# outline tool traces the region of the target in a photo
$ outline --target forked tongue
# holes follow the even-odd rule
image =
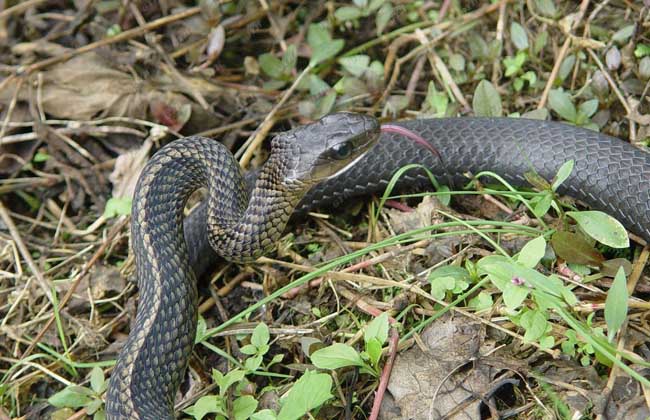
[[[404,127],[398,125],[392,124],[381,124],[381,132],[398,134],[406,137],[410,139],[424,147],[438,157],[438,158],[442,163],[442,158],[439,152],[428,142],[424,138],[418,134]]]

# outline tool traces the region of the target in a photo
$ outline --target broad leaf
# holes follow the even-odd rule
[[[474,93],[472,105],[476,116],[491,117],[498,117],[502,115],[502,107],[501,98],[495,87],[488,80],[482,80],[478,85]]]
[[[306,371],[304,374],[293,386],[286,397],[282,401],[282,406],[277,417],[278,420],[295,420],[300,418],[313,409],[318,407],[333,397],[331,393],[332,381],[331,377],[327,374],[310,371]]]
[[[622,267],[618,270],[611,287],[607,295],[605,306],[605,318],[608,329],[608,339],[611,341],[623,324],[627,316],[628,306],[628,295],[626,277]]]
[[[330,346],[320,349],[311,354],[311,359],[313,364],[320,369],[335,369],[350,366],[363,366],[364,363],[359,353],[355,349],[348,345],[340,343],[335,343]]]
[[[577,212],[567,212],[566,215],[572,217],[587,234],[596,240],[604,244],[613,248],[625,248],[629,247],[629,239],[626,231],[622,224],[614,218],[603,212],[599,211],[581,211]]]

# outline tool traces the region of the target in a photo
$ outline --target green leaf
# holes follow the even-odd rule
[[[476,116],[493,117],[497,117],[502,115],[502,110],[501,97],[493,85],[488,80],[482,80],[478,85],[474,93],[473,101],[472,105]]]
[[[242,381],[245,376],[245,372],[240,369],[236,369],[229,371],[225,376],[219,371],[213,368],[212,375],[213,381],[218,385],[220,394],[224,395],[229,388],[234,384]]]
[[[497,256],[488,257],[482,258],[477,265],[479,271],[487,275],[494,285],[502,291],[504,303],[509,310],[513,311],[519,308],[527,297],[530,291],[528,287],[516,283],[516,281],[525,281],[525,279],[517,276],[518,273],[513,269],[512,264],[505,262],[500,258],[496,258]]]
[[[131,212],[132,199],[123,197],[112,197],[107,201],[104,212],[103,217],[108,218],[112,218],[118,216],[125,215],[129,215]]]
[[[511,36],[511,40],[518,50],[522,50],[527,49],[529,45],[528,41],[528,37],[525,30],[520,24],[516,22],[512,22],[510,30]]]
[[[246,420],[254,413],[257,408],[258,404],[257,400],[251,395],[248,395],[237,398],[233,403],[233,415],[235,420]]]
[[[530,201],[533,206],[533,212],[537,218],[541,218],[547,213],[551,206],[553,201],[553,196],[550,192],[546,191],[546,193],[540,196],[535,197]]]
[[[244,366],[248,371],[253,372],[255,371],[261,366],[263,359],[262,355],[255,355],[257,356],[247,358],[244,363]]]
[[[612,35],[612,40],[616,42],[623,43],[627,41],[634,33],[636,26],[635,24],[631,24],[620,29]]]
[[[269,343],[270,335],[269,329],[267,325],[263,323],[259,323],[255,328],[252,335],[251,339],[251,343],[255,346],[259,348]]]
[[[385,343],[387,339],[389,326],[388,315],[385,311],[369,323],[364,333],[364,341],[367,343],[372,339],[376,338],[379,342],[381,344]]]
[[[449,63],[451,68],[459,72],[464,71],[465,69],[465,58],[460,54],[451,54],[449,58]]]
[[[353,75],[357,77],[361,77],[368,68],[370,61],[370,57],[366,55],[354,55],[352,56],[342,57],[338,60],[344,69]]]
[[[427,92],[423,105],[424,110],[433,110],[436,116],[444,116],[447,110],[449,99],[445,92],[438,92],[433,81],[430,81],[428,85]]]
[[[558,171],[556,175],[552,184],[552,191],[556,191],[559,187],[562,184],[566,181],[572,172],[575,164],[574,160],[569,160],[562,165]]]
[[[483,291],[469,301],[469,307],[473,309],[478,312],[492,307],[493,301],[491,294]]]
[[[544,336],[539,339],[539,344],[541,349],[552,349],[555,344],[555,340],[553,336]]]
[[[393,16],[393,7],[390,1],[382,4],[376,15],[375,23],[376,25],[376,32],[377,36],[381,35]]]
[[[308,43],[312,50],[312,56],[310,62],[310,66],[314,66],[321,62],[333,57],[340,51],[341,51],[344,45],[344,41],[339,39],[332,39],[328,30],[323,26],[319,24],[313,24],[309,26],[308,35]]]
[[[600,211],[583,211],[575,212],[573,211],[565,213],[574,219],[578,224],[589,236],[602,243],[613,248],[625,248],[629,247],[629,239],[626,230],[619,221],[605,213]]]
[[[308,80],[309,90],[311,95],[319,95],[325,92],[330,89],[329,85],[319,77],[316,75],[312,74],[308,76]]]
[[[243,354],[249,355],[253,355],[257,353],[257,347],[254,345],[252,344],[248,344],[241,347],[240,350]]]
[[[320,369],[335,369],[350,366],[364,366],[364,363],[359,353],[355,349],[348,345],[340,343],[335,343],[330,346],[320,349],[311,354],[311,359],[313,364]]]
[[[311,24],[308,29],[307,40],[308,44],[313,48],[328,42],[332,39],[329,30],[322,24]]]
[[[365,83],[361,79],[351,76],[344,76],[335,84],[334,89],[336,93],[344,94],[351,96],[362,95],[368,93],[368,89]]]
[[[471,56],[482,59],[488,57],[490,48],[484,38],[475,32],[471,32],[469,37],[468,42],[470,50]]]
[[[42,152],[36,152],[32,159],[32,162],[37,163],[41,163],[47,161],[50,157],[51,156],[46,153]]]
[[[526,244],[519,253],[517,260],[520,264],[530,268],[534,268],[541,260],[545,253],[546,246],[546,242],[543,236],[540,236],[526,243]]]
[[[650,45],[641,43],[638,43],[636,47],[634,53],[634,55],[638,58],[642,58],[642,57],[650,55]]]
[[[332,380],[328,374],[312,372],[308,370],[294,385],[282,402],[282,406],[276,420],[296,420],[300,418],[310,411],[320,406],[334,396],[331,394]]]
[[[431,286],[430,292],[433,297],[439,300],[443,300],[445,297],[447,291],[454,289],[455,285],[455,281],[453,277],[440,277],[434,281],[430,282]]]
[[[195,344],[197,344],[201,342],[205,339],[205,335],[207,330],[207,325],[205,319],[199,314],[197,322],[197,327],[195,337]]]
[[[357,7],[351,6],[344,6],[339,8],[335,11],[334,15],[336,19],[343,22],[352,20],[356,20],[362,16],[362,10]]]
[[[275,420],[277,419],[276,415],[272,410],[268,409],[265,409],[255,413],[251,416],[251,420]]]
[[[547,31],[543,31],[545,32],[538,33],[534,40],[533,49],[533,54],[535,55],[539,55],[541,51],[545,48],[548,43],[549,32]]]
[[[280,354],[276,354],[269,363],[267,367],[269,367],[280,362],[284,359],[285,354],[281,353]]]
[[[518,285],[512,284],[502,292],[503,299],[506,306],[509,310],[514,311],[518,309],[522,306],[523,302],[527,297],[529,293],[529,291],[526,287]]]
[[[520,321],[521,325],[526,331],[524,337],[524,342],[532,342],[536,341],[544,335],[548,327],[548,323],[543,313],[538,310],[528,310],[521,316]]]
[[[104,374],[102,369],[98,367],[94,367],[91,372],[90,381],[91,389],[98,395],[105,391],[107,385],[105,379]]]
[[[284,66],[281,60],[274,55],[270,53],[266,53],[259,56],[258,60],[262,71],[270,77],[274,79],[279,79],[283,77]]]
[[[221,397],[213,395],[208,395],[200,398],[195,404],[184,411],[186,413],[192,416],[196,420],[200,420],[208,414],[211,413],[221,414],[225,416],[228,413],[225,411],[224,402]]]
[[[608,329],[608,338],[611,342],[623,324],[627,316],[628,308],[628,295],[626,277],[622,266],[618,271],[615,277],[606,299],[604,313],[606,322]]]
[[[428,280],[431,285],[431,294],[438,299],[442,300],[445,296],[447,290],[455,290],[459,285],[463,285],[466,287],[471,281],[468,271],[464,268],[457,266],[449,265],[440,267],[432,271],[428,276]]]
[[[597,250],[580,235],[574,233],[562,231],[559,231],[553,234],[550,242],[557,256],[563,259],[569,263],[600,266],[605,259]]]
[[[101,409],[96,412],[95,412],[93,416],[93,420],[106,420],[106,415],[104,410],[102,409]]]
[[[505,77],[509,77],[519,72],[526,61],[528,57],[526,51],[520,51],[513,57],[508,57],[504,58],[503,62],[506,67]]]
[[[537,8],[542,15],[550,17],[554,17],[556,15],[557,11],[556,7],[553,1],[554,0],[535,0],[535,4]]]
[[[322,98],[318,102],[318,113],[315,118],[319,118],[329,113],[332,109],[335,103],[338,94],[334,91],[330,91]]]
[[[594,115],[598,109],[598,105],[599,105],[598,99],[591,99],[580,104],[579,108],[579,112],[583,114],[584,116],[588,118]]]
[[[282,72],[284,75],[291,74],[291,73],[295,66],[297,61],[297,50],[295,44],[290,44],[284,54],[282,58],[282,65],[283,67]]]
[[[536,83],[537,79],[537,76],[535,72],[533,71],[528,71],[522,75],[521,78],[528,81],[530,86],[532,86]]]
[[[48,403],[59,408],[65,407],[74,408],[79,408],[84,406],[92,401],[92,392],[90,389],[83,387],[74,385],[67,387],[48,398]]]
[[[565,333],[565,341],[562,342],[561,345],[562,352],[572,357],[576,355],[575,349],[577,342],[577,337],[575,331],[571,330],[567,330]]]
[[[567,294],[567,289],[559,278],[552,276],[546,276],[533,269],[514,263],[504,256],[496,255],[492,255],[483,258],[478,262],[477,267],[480,273],[487,274],[489,279],[503,292],[504,301],[510,310],[516,309],[518,300],[524,301],[520,294],[523,294],[523,290],[532,291],[535,299],[539,305],[547,305],[551,304],[555,306],[560,304],[558,298],[564,299]],[[508,292],[512,295],[508,299]],[[543,298],[544,302],[539,301]]]
[[[569,94],[563,91],[559,90],[551,90],[549,94],[549,105],[553,111],[554,111],[564,119],[570,122],[575,122],[577,114],[575,107]]]
[[[96,413],[102,406],[104,402],[103,401],[102,399],[96,398],[98,399],[94,399],[88,403],[85,407],[87,414],[92,415]]]
[[[522,118],[532,119],[539,120],[547,120],[548,118],[548,110],[545,108],[540,108],[542,109],[537,109],[530,111],[527,112],[522,115]]]
[[[377,366],[381,357],[382,351],[382,343],[375,336],[366,342],[366,351],[369,357],[372,366],[378,367]]]
[[[562,81],[566,79],[571,72],[575,64],[576,60],[576,56],[572,54],[566,57],[561,64],[560,67],[558,74],[558,78]]]

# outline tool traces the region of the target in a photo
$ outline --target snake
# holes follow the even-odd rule
[[[419,136],[432,147],[428,148],[401,134],[384,130],[374,117],[345,112],[329,114],[320,120],[277,135],[272,139],[269,159],[250,182],[228,149],[215,140],[199,137],[188,137],[176,140],[158,150],[147,163],[138,180],[133,200],[131,219],[131,244],[135,257],[139,296],[136,318],[109,380],[106,402],[107,419],[173,419],[176,393],[183,379],[195,338],[198,294],[196,280],[217,257],[245,264],[272,251],[291,217],[319,208],[336,208],[353,200],[383,192],[397,170],[409,164],[419,164],[418,168],[405,172],[395,185],[396,190],[416,190],[430,188],[431,184],[427,169],[442,183],[454,188],[466,185],[470,175],[490,171],[517,185],[526,185],[526,173],[533,171],[546,180],[552,180],[564,162],[573,161],[573,170],[556,192],[575,198],[589,207],[609,213],[640,238],[650,242],[650,154],[627,142],[595,131],[559,122],[518,118],[463,117],[451,118],[427,118],[396,122],[391,125]],[[184,219],[184,211],[188,198],[199,189],[206,189],[206,200]]]

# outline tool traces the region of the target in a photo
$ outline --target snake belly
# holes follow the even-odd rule
[[[429,168],[442,184],[459,187],[468,181],[466,174],[493,171],[516,185],[526,184],[524,173],[533,171],[550,181],[564,162],[574,160],[574,170],[558,191],[582,201],[593,208],[607,212],[623,223],[625,227],[650,242],[650,154],[643,151],[617,138],[561,123],[522,119],[496,118],[450,118],[446,119],[423,119],[394,123],[420,135],[440,153],[442,160],[420,145],[397,134],[382,134],[378,144],[341,175],[328,179],[311,188],[296,207],[296,213],[302,214],[315,208],[332,208],[356,198],[382,192],[395,172],[407,164],[417,163]],[[129,341],[131,362],[138,358],[138,379],[145,388],[177,387],[193,342],[195,327],[186,321],[196,316],[196,286],[177,287],[181,283],[191,285],[218,257],[209,245],[207,206],[203,204],[185,220],[162,220],[161,214],[167,211],[173,199],[148,207],[142,206],[133,214],[134,224],[152,220],[156,223],[178,223],[177,237],[165,239],[165,246],[148,239],[149,247],[139,252],[158,252],[165,255],[184,279],[172,278],[151,302],[139,302],[154,307],[146,319],[136,320],[157,331],[146,343],[136,337]],[[129,371],[120,370],[121,377],[114,380],[114,395],[106,402],[109,419],[135,418],[152,419],[170,418],[168,412],[157,404],[150,404],[151,396],[130,394],[134,378]],[[415,190],[427,187],[430,183],[424,171],[414,170],[406,173],[397,184],[397,189]],[[165,360],[168,368],[163,371],[146,372],[148,359]],[[156,317],[167,311],[173,311],[174,325],[157,325]],[[247,186],[242,181],[228,192],[239,197],[248,197]],[[185,176],[181,168],[176,172],[167,175],[171,183]],[[177,258],[179,250],[188,253],[189,261]],[[133,416],[134,405],[139,406],[139,416]],[[151,275],[140,271],[137,277]],[[229,166],[228,171],[240,170]]]

